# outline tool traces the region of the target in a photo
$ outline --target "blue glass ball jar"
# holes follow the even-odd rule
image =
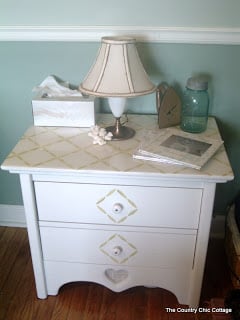
[[[200,78],[188,78],[187,82],[183,97],[183,101],[181,115],[181,123],[180,128],[184,131],[192,133],[200,133],[206,130],[207,126],[208,119],[209,103],[208,86],[208,82]]]

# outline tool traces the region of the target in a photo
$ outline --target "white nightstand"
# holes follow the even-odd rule
[[[157,115],[129,115],[130,124],[136,131],[135,137],[129,140],[110,142],[103,146],[93,145],[91,138],[86,135],[88,130],[79,128],[31,127],[25,134],[2,165],[2,169],[20,174],[21,183],[38,298],[45,298],[49,295],[56,295],[63,284],[74,281],[90,281],[99,283],[115,291],[121,291],[131,287],[140,285],[165,288],[173,292],[181,303],[187,304],[193,307],[198,305],[204,269],[216,183],[223,183],[233,179],[233,173],[223,146],[219,150],[215,156],[200,171],[181,167],[147,162],[132,159],[133,152],[139,145],[143,129],[157,128]],[[219,140],[220,136],[214,119],[210,119],[207,131],[201,135]],[[108,125],[112,120],[112,115],[101,115],[97,123]]]

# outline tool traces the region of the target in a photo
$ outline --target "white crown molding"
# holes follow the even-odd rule
[[[240,45],[240,28],[209,28],[177,27],[125,26],[0,26],[0,41],[84,41],[99,42],[102,36],[119,35],[127,35],[135,37],[138,41],[143,42],[170,43],[212,44],[233,45]]]

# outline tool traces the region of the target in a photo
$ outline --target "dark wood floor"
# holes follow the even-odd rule
[[[159,320],[178,320],[183,319],[190,320],[199,319],[210,319],[209,315],[204,318],[204,314],[196,316],[192,313],[185,314],[177,313],[167,313],[165,308],[169,306],[173,308],[179,306],[175,296],[171,293],[162,289],[150,289],[141,287],[133,288],[120,293],[114,293],[100,285],[89,283],[74,283],[66,285],[62,287],[58,296],[54,297],[51,296],[44,300],[40,300],[36,298],[33,274],[26,229],[20,228],[0,227],[0,320]],[[210,240],[206,267],[203,284],[201,300],[201,305],[213,298],[224,298],[232,287],[226,262],[223,245],[223,240],[214,239]]]

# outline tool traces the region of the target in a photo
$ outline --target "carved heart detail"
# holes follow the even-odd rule
[[[105,272],[106,277],[112,282],[116,284],[121,282],[125,280],[128,276],[128,271],[124,270],[118,270],[110,269],[106,269]]]

